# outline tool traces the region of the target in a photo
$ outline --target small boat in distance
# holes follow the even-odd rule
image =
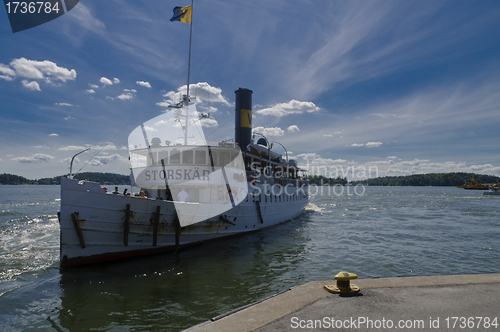
[[[487,190],[489,189],[489,185],[485,184],[483,184],[474,179],[474,176],[472,176],[472,178],[467,184],[467,182],[462,185],[458,186],[457,187],[457,188],[461,188],[469,190]]]
[[[498,187],[491,187],[487,192],[483,192],[483,195],[500,195],[500,191]]]

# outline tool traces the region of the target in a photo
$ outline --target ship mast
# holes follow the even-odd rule
[[[190,100],[189,99],[189,90],[190,78],[191,58],[191,54],[192,34],[192,24],[193,4],[194,0],[192,0],[191,11],[190,33],[189,47],[188,64],[187,86],[187,94],[185,98],[186,106],[188,106]]]
[[[186,119],[185,130],[184,145],[187,145],[188,133],[189,108],[190,97],[189,93],[190,83],[190,78],[191,58],[191,54],[192,34],[192,30],[193,22],[192,24],[193,4],[194,0],[192,0],[191,11],[190,33],[189,46],[188,65],[187,86],[187,93],[184,99],[184,101],[186,108]]]
[[[190,77],[191,59],[192,37],[192,22],[193,4],[194,0],[192,0],[190,11],[190,18],[189,22],[181,21],[190,24],[190,34],[189,45],[188,62],[187,85],[187,91],[186,95],[183,95],[182,101],[176,105],[171,105],[168,107],[175,108],[186,108],[186,115],[177,114],[177,116],[185,116],[186,119],[183,131],[184,131],[184,145],[187,145],[188,134],[189,114],[189,110],[190,96],[189,92],[190,86]],[[180,16],[175,10],[181,7],[175,7],[174,10],[174,17],[170,20],[173,21]]]

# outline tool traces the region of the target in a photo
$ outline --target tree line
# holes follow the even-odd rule
[[[440,173],[418,174],[403,176],[391,176],[362,180],[354,182],[352,184],[360,184],[372,186],[459,186],[469,182],[473,176],[475,180],[481,183],[500,183],[500,177],[480,174],[459,172],[457,173]]]
[[[74,179],[90,181],[99,183],[103,185],[113,184],[114,185],[130,185],[130,178],[128,175],[124,175],[113,173],[85,172],[79,173],[74,176]],[[61,176],[54,177],[50,178],[44,178],[33,180],[28,179],[24,177],[16,175],[4,173],[5,174],[0,174],[0,185],[25,185],[29,184],[48,185],[59,185]]]
[[[469,182],[473,176],[479,183],[500,183],[500,177],[495,176],[461,172],[459,173],[439,173],[419,174],[404,176],[391,176],[375,178],[351,182],[352,185],[360,184],[372,186],[459,186]],[[85,180],[99,183],[103,185],[130,185],[130,176],[113,173],[85,172],[76,174],[74,178],[80,180]],[[60,177],[44,178],[32,180],[16,175],[4,173],[0,175],[0,185],[21,185],[25,184],[54,185],[60,185]],[[309,176],[309,183],[320,186],[325,185],[344,185],[348,184],[347,178],[330,178],[320,175]]]
[[[330,178],[320,175],[316,175],[314,176],[310,176],[308,177],[310,185],[311,184],[313,184],[318,186],[327,185],[333,186],[334,185],[346,185],[348,182],[347,178],[343,178],[339,177],[335,178]]]

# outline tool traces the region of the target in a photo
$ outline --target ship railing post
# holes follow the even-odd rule
[[[126,204],[125,214],[124,225],[124,232],[123,243],[127,248],[128,244],[128,237],[130,230],[130,204]]]
[[[79,240],[80,246],[82,249],[86,248],[85,241],[84,242],[83,232],[80,225],[79,213],[80,212],[76,211],[75,212],[71,214],[71,216],[77,235]]]
[[[159,224],[160,214],[160,206],[157,206],[156,211],[154,215],[154,220],[153,239],[153,246],[157,246],[157,237]]]
[[[177,215],[176,214],[174,218],[175,234],[175,248],[176,250],[179,248],[180,242],[181,227],[179,219]]]

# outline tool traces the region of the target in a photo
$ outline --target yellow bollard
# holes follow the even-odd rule
[[[333,278],[338,281],[336,285],[325,285],[324,288],[328,291],[332,293],[345,294],[351,294],[359,292],[360,288],[353,284],[350,284],[350,280],[357,279],[357,275],[349,272],[341,271]]]

